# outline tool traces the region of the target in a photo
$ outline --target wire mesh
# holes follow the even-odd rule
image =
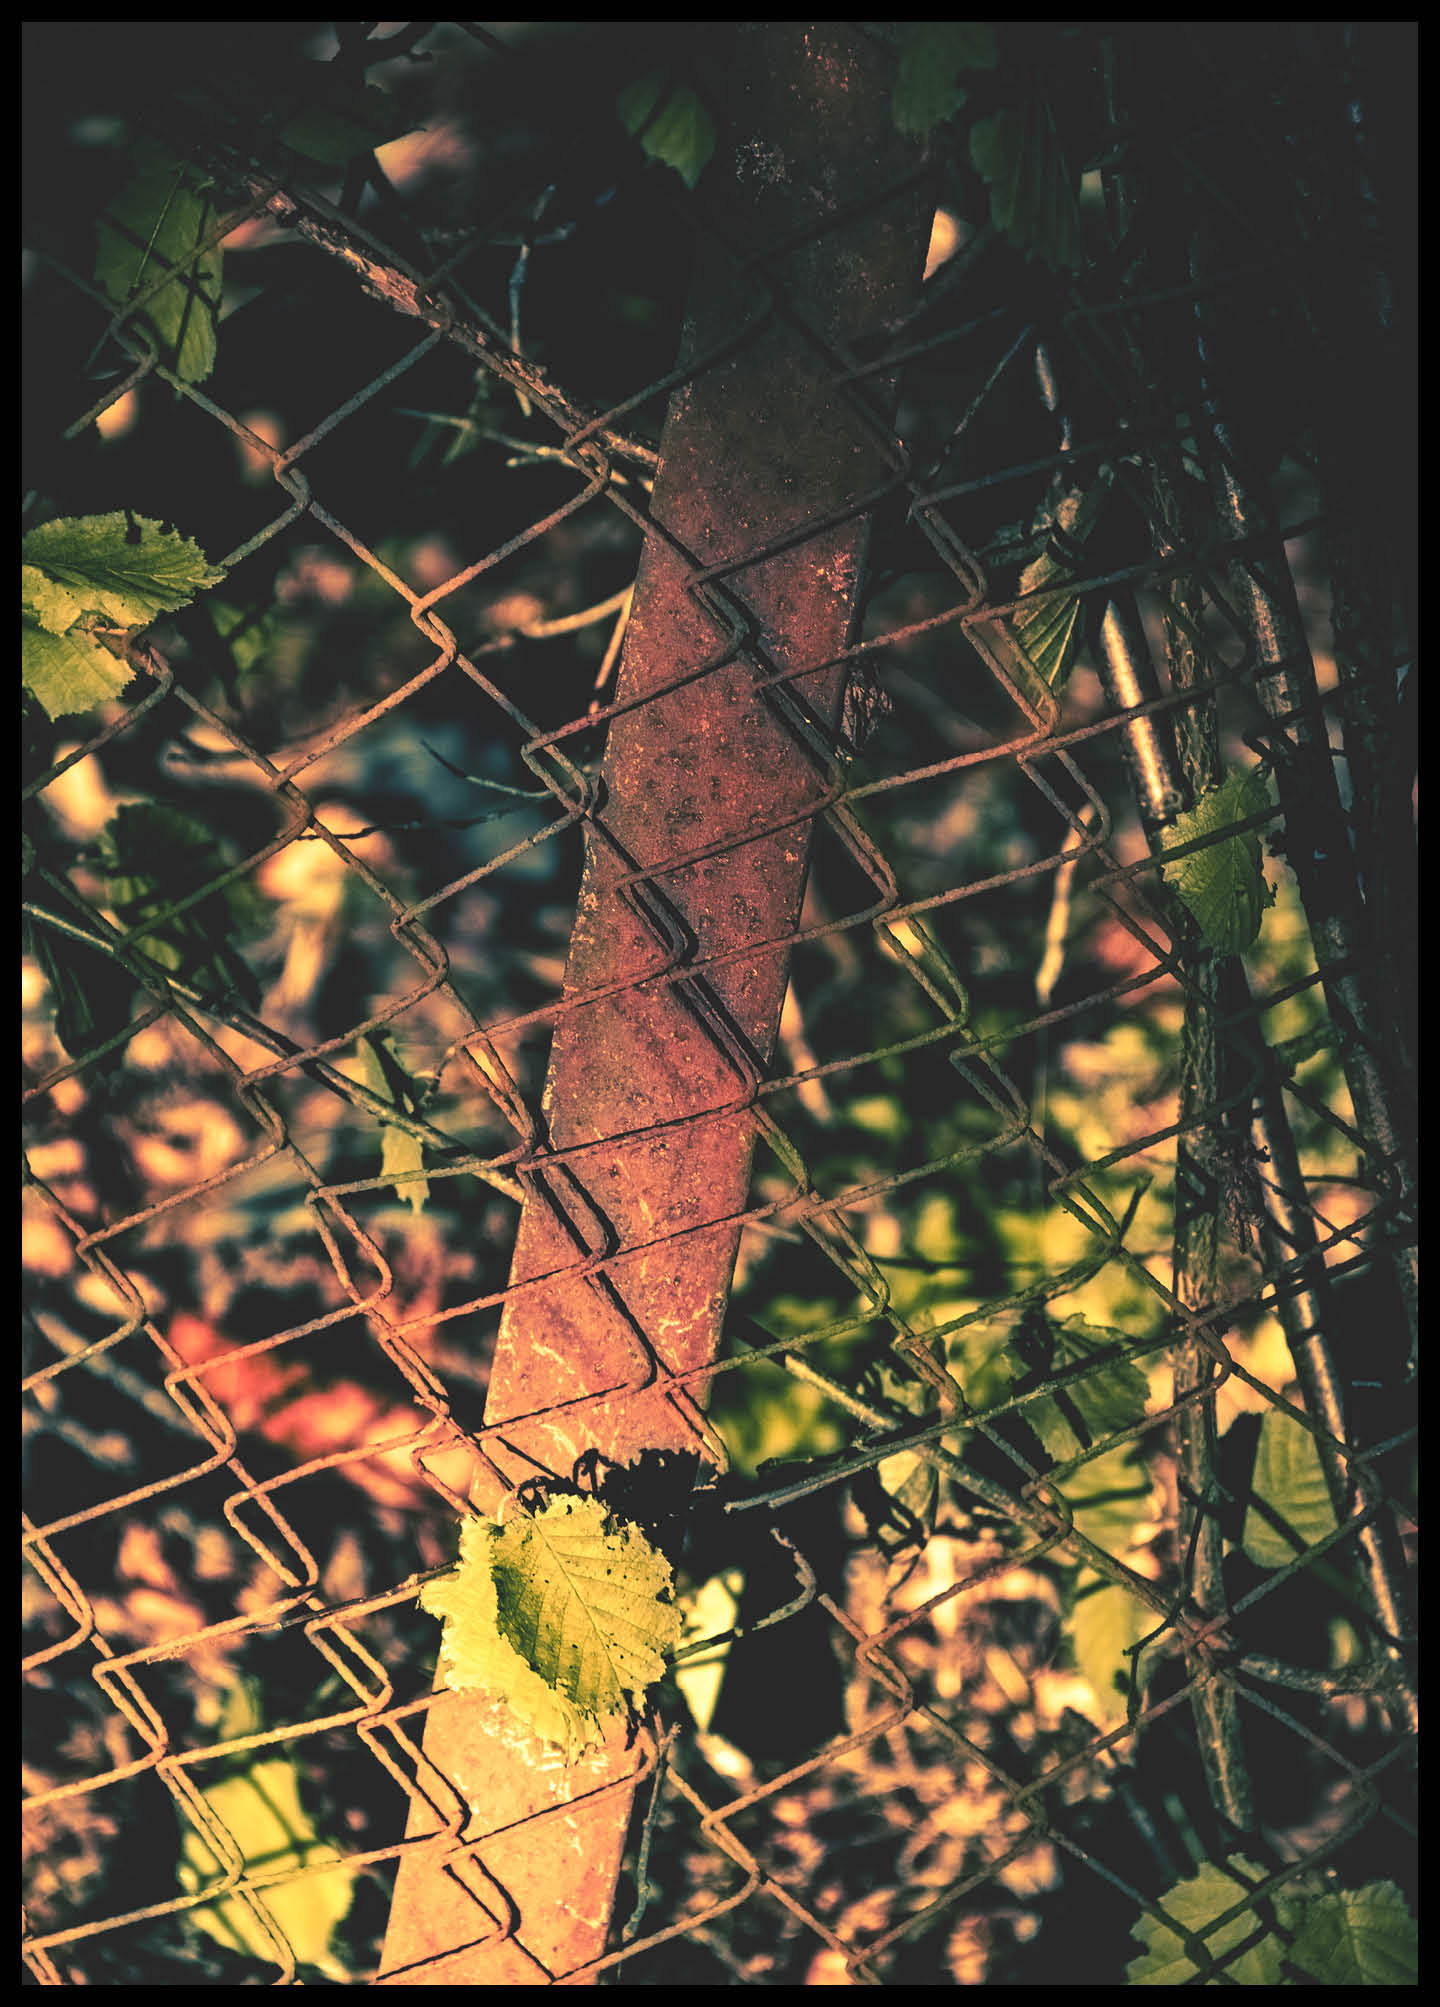
[[[973,145],[944,125],[891,191],[934,217],[924,289],[850,338],[818,316],[803,258],[852,220],[843,204],[785,261],[742,254],[720,347],[681,346],[686,296],[714,214],[615,119],[614,96],[658,60],[699,81],[731,30],[351,24],[308,50],[294,24],[92,24],[66,132],[35,139],[26,357],[32,524],[116,511],[193,536],[225,578],[173,619],[113,642],[124,688],[86,712],[26,713],[25,1959],[42,1984],[375,1979],[400,1861],[427,1809],[454,1866],[483,1863],[499,1821],[426,1750],[439,1630],[416,1604],[476,1497],[519,1482],[490,1377],[502,1320],[547,1279],[511,1263],[522,1208],[550,1212],[580,1324],[614,1313],[700,1477],[677,1552],[688,1641],[616,1773],[636,1799],[603,1950],[542,1976],[613,1983],[1109,1983],[1138,1957],[1241,1984],[1306,1974],[1326,1902],[1413,1906],[1414,934],[1403,143],[1397,44],[1356,28],[1038,29],[1022,43],[1027,94],[990,118],[1046,116],[1076,161],[1075,260],[1027,256]],[[875,458],[844,496],[801,495],[792,527],[716,559],[664,500],[667,423],[781,325]],[[626,1148],[681,1153],[727,1122],[746,1152],[740,1188],[646,1234],[604,1232],[615,1204],[554,1101],[558,1049],[598,1001],[690,1027],[680,1089],[717,1053],[704,1107],[622,1123]],[[776,788],[712,802],[619,873],[633,928],[598,978],[571,942],[585,859],[624,851],[615,774],[678,699],[718,720],[737,689],[779,747]],[[177,186],[203,171],[226,288],[213,372],[185,365],[204,257],[187,246],[179,333],[155,333],[173,256],[125,303],[94,278],[93,237],[137,132],[161,135]],[[735,1254],[719,1352],[682,1360],[639,1267],[710,1232]],[[629,623],[646,541],[678,565],[704,644],[636,694]],[[837,587],[854,633],[797,657],[766,594],[781,565],[833,572],[863,532],[869,560]],[[368,76],[427,126],[326,176],[303,136]],[[710,932],[687,904],[746,855],[798,857],[803,909]],[[475,1939],[526,1937],[494,1875],[475,1897]],[[773,1049],[743,1000],[758,969],[784,999]],[[760,427],[690,482],[742,487]],[[588,1390],[551,1443],[600,1443]],[[887,29],[843,23],[878,68],[896,59]],[[32,32],[37,97],[60,58],[55,31]],[[1207,820],[1228,775],[1262,784]]]

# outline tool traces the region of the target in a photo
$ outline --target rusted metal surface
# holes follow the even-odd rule
[[[847,25],[751,24],[736,34],[731,158],[715,162],[714,226],[694,281],[684,361],[696,365],[728,343],[727,358],[680,386],[671,404],[595,811],[543,1106],[546,1132],[521,1172],[528,1189],[487,1403],[484,1447],[496,1471],[474,1502],[488,1512],[537,1469],[564,1475],[587,1448],[624,1462],[646,1449],[703,1449],[704,1376],[720,1338],[757,1132],[754,1093],[774,1039],[805,882],[812,819],[834,795],[824,729],[838,718],[845,669],[830,665],[850,637],[867,531],[866,505],[894,472],[857,393],[833,381],[836,349],[892,319],[919,289],[928,221],[871,51]],[[483,1701],[448,1695],[430,1711],[424,1754],[462,1790],[472,1814],[463,1834],[401,1864],[383,1975],[418,1983],[532,1983],[577,1972],[603,1953],[638,1756],[619,1741],[567,1770]],[[480,1869],[478,1902],[450,1869],[462,1859]]]

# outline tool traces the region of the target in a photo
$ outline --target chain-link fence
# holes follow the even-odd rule
[[[42,1983],[1201,1983],[1405,1983],[1413,1907],[1414,785],[1406,33],[1351,25],[479,24],[31,24],[26,419],[24,1486],[27,1970]],[[435,1684],[442,1629],[420,1602],[475,1510],[517,1523],[589,1494],[668,1557],[683,1628],[661,1678],[578,1752],[518,1721],[512,1700]]]

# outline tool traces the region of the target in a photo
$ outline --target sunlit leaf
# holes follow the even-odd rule
[[[1414,1985],[1417,1979],[1417,1925],[1397,1885],[1382,1881],[1357,1890],[1328,1892],[1305,1902],[1304,1921],[1289,1955],[1291,1962],[1325,1985]]]
[[[98,643],[84,627],[66,633],[50,633],[27,618],[22,620],[22,680],[24,688],[34,697],[52,721],[84,713],[122,693],[135,676],[131,666]]]
[[[1089,1569],[1080,1571],[1068,1629],[1077,1671],[1085,1678],[1094,1693],[1100,1726],[1109,1727],[1126,1717],[1125,1691],[1133,1675],[1132,1648],[1156,1628],[1153,1613],[1123,1586],[1107,1582]]]
[[[1215,1960],[1254,1934],[1260,1919],[1249,1907],[1216,1931],[1207,1928],[1246,1897],[1246,1885],[1218,1864],[1205,1863],[1194,1877],[1175,1883],[1157,1899],[1160,1907],[1178,1924],[1203,1939],[1206,1952]],[[1132,1933],[1147,1949],[1126,1968],[1130,1984],[1180,1985],[1192,1982],[1202,1968],[1188,1954],[1178,1933],[1147,1914],[1136,1923]],[[1276,1985],[1284,1982],[1283,1962],[1287,1951],[1285,1940],[1271,1932],[1225,1967],[1225,1977],[1215,1976],[1209,1983],[1248,1985]],[[1300,1910],[1296,1899],[1283,1894],[1272,1898],[1281,1927],[1288,1927]],[[1235,1863],[1256,1884],[1263,1878],[1261,1871],[1242,1859]]]
[[[1290,1416],[1271,1410],[1262,1417],[1252,1482],[1253,1493],[1269,1510],[1268,1516],[1252,1501],[1246,1515],[1243,1538],[1244,1551],[1259,1567],[1274,1568],[1288,1565],[1302,1551],[1335,1531],[1336,1520],[1318,1449],[1312,1434]],[[1275,1523],[1276,1517],[1295,1537],[1289,1538]]]
[[[1007,1399],[1017,1372],[1013,1351],[1013,1322],[968,1324],[945,1340],[947,1368],[963,1387],[967,1401],[979,1413]],[[943,1299],[931,1306],[935,1324],[942,1324],[947,1306]]]
[[[698,1642],[711,1637],[721,1638],[738,1624],[743,1578],[741,1571],[732,1569],[710,1578],[687,1601],[689,1630]],[[729,1640],[709,1652],[701,1653],[677,1666],[674,1681],[685,1699],[697,1728],[704,1733],[710,1728],[728,1662]]]
[[[1051,1371],[1088,1361],[1091,1369],[1055,1394],[1027,1404],[1024,1417],[1057,1461],[1064,1461],[1119,1430],[1130,1427],[1143,1417],[1149,1389],[1148,1376],[1132,1361],[1116,1355],[1126,1343],[1123,1333],[1091,1324],[1082,1316],[1074,1316],[1050,1327],[1054,1342]],[[1094,1465],[1075,1475],[1082,1481]]]
[[[1191,913],[1208,944],[1219,952],[1242,953],[1257,938],[1263,913],[1276,897],[1263,874],[1261,844],[1257,829],[1234,831],[1232,825],[1270,807],[1265,779],[1254,771],[1231,773],[1221,785],[1202,796],[1194,809],[1176,816],[1167,850],[1206,837],[1214,838],[1207,846],[1171,863],[1162,862],[1163,877]]]
[[[208,1808],[226,1829],[243,1858],[245,1877],[262,1878],[301,1869],[316,1870],[275,1886],[256,1889],[255,1895],[301,1964],[317,1967],[340,1983],[351,1975],[330,1955],[333,1930],[349,1911],[354,1891],[353,1872],[341,1867],[326,1871],[323,1864],[343,1859],[334,1847],[320,1841],[301,1801],[296,1766],[280,1757],[258,1760],[244,1773],[204,1785]],[[247,1901],[234,1893],[185,1913],[189,1921],[227,1948],[273,1963],[278,1953]],[[203,1830],[193,1827],[184,1835],[179,1873],[182,1886],[193,1893],[222,1878],[226,1869]]]
[[[1151,1494],[1150,1476],[1130,1443],[1093,1457],[1064,1479],[1061,1488],[1073,1515],[1076,1531],[1105,1551],[1121,1558],[1134,1547],[1136,1528],[1145,1521]]]
[[[518,1517],[503,1527],[477,1516],[462,1525],[459,1569],[421,1589],[421,1607],[444,1620],[439,1669],[443,1683],[454,1689],[480,1689],[508,1703],[524,1726],[572,1756],[605,1734],[609,1725],[659,1679],[680,1637],[681,1615],[672,1598],[673,1578],[669,1562],[653,1548],[637,1526],[613,1518],[597,1498],[560,1497],[533,1517]]]
[[[383,1034],[372,1034],[360,1042],[366,1085],[380,1097],[412,1111],[418,1104],[418,1097],[393,1048],[393,1043]],[[382,1172],[399,1177],[422,1170],[424,1154],[422,1140],[409,1131],[387,1122],[382,1133]],[[409,1178],[396,1186],[396,1195],[417,1214],[422,1211],[430,1190],[428,1179]]]
[[[52,635],[64,635],[85,612],[71,590],[38,566],[22,562],[22,616]]]
[[[1110,484],[1108,469],[1093,485],[1065,493],[1051,514],[1045,550],[1021,573],[1019,595],[1043,591],[1074,577],[1083,558],[1083,549],[1095,526]],[[1083,594],[1057,594],[1032,607],[1018,606],[1010,618],[1016,635],[1047,687],[1059,691],[1069,675],[1083,631]]]
[[[103,618],[116,628],[143,626],[190,603],[197,591],[217,584],[226,573],[209,563],[196,543],[155,520],[120,510],[101,515],[56,519],[30,531],[22,541],[22,563],[42,571],[50,587],[48,626],[58,619],[63,602],[57,595],[64,591],[70,595],[71,625],[83,618]]]
[[[878,1468],[878,1474],[883,1487],[910,1518],[923,1525],[928,1524],[929,1516],[937,1495],[938,1477],[934,1464],[910,1453],[901,1453],[882,1462]]]
[[[96,640],[97,630],[139,628],[190,603],[196,592],[220,582],[225,572],[207,561],[199,546],[153,519],[118,511],[96,516],[55,519],[29,532],[22,541],[22,683],[52,720],[83,713],[123,691],[133,678],[133,669]]]
[[[1203,1938],[1206,1950],[1216,1959],[1251,1936],[1273,1915],[1275,1927],[1203,1984],[1295,1985],[1294,1967],[1323,1985],[1411,1985],[1417,1982],[1416,1924],[1399,1889],[1390,1882],[1372,1883],[1360,1889],[1313,1894],[1285,1889],[1270,1894],[1263,1913],[1250,1906],[1215,1932],[1207,1927],[1245,1897],[1245,1884],[1222,1866],[1207,1862],[1194,1877],[1176,1883],[1157,1900],[1177,1924]],[[1177,1932],[1149,1915],[1137,1922],[1132,1933],[1147,1949],[1126,1968],[1130,1984],[1177,1985],[1193,1983],[1200,1968],[1191,1958]],[[1232,1864],[1257,1884],[1262,1872],[1241,1857]]]

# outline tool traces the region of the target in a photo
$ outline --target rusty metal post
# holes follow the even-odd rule
[[[854,337],[884,328],[918,293],[929,219],[912,152],[893,131],[884,51],[852,24],[746,23],[729,30],[734,69],[720,96],[730,130],[699,191],[714,226],[693,278],[684,363],[694,370],[670,404],[565,980],[487,1405],[485,1451],[515,1484],[542,1468],[564,1475],[587,1448],[625,1462],[644,1450],[702,1447],[703,1374],[719,1343],[755,1143],[754,1089],[773,1045],[804,888],[812,811],[827,791],[823,761],[804,745],[795,699],[827,724],[839,714],[844,666],[765,692],[763,678],[833,661],[850,639],[866,533],[864,502],[892,473],[881,438],[843,375]],[[417,1804],[398,1878],[380,1983],[540,1984],[584,1971],[604,1953],[639,1757],[619,1737],[567,1767],[483,1698],[444,1693],[428,1712],[423,1752],[469,1808],[458,1839]],[[495,1480],[474,1501],[493,1512],[505,1488]]]

